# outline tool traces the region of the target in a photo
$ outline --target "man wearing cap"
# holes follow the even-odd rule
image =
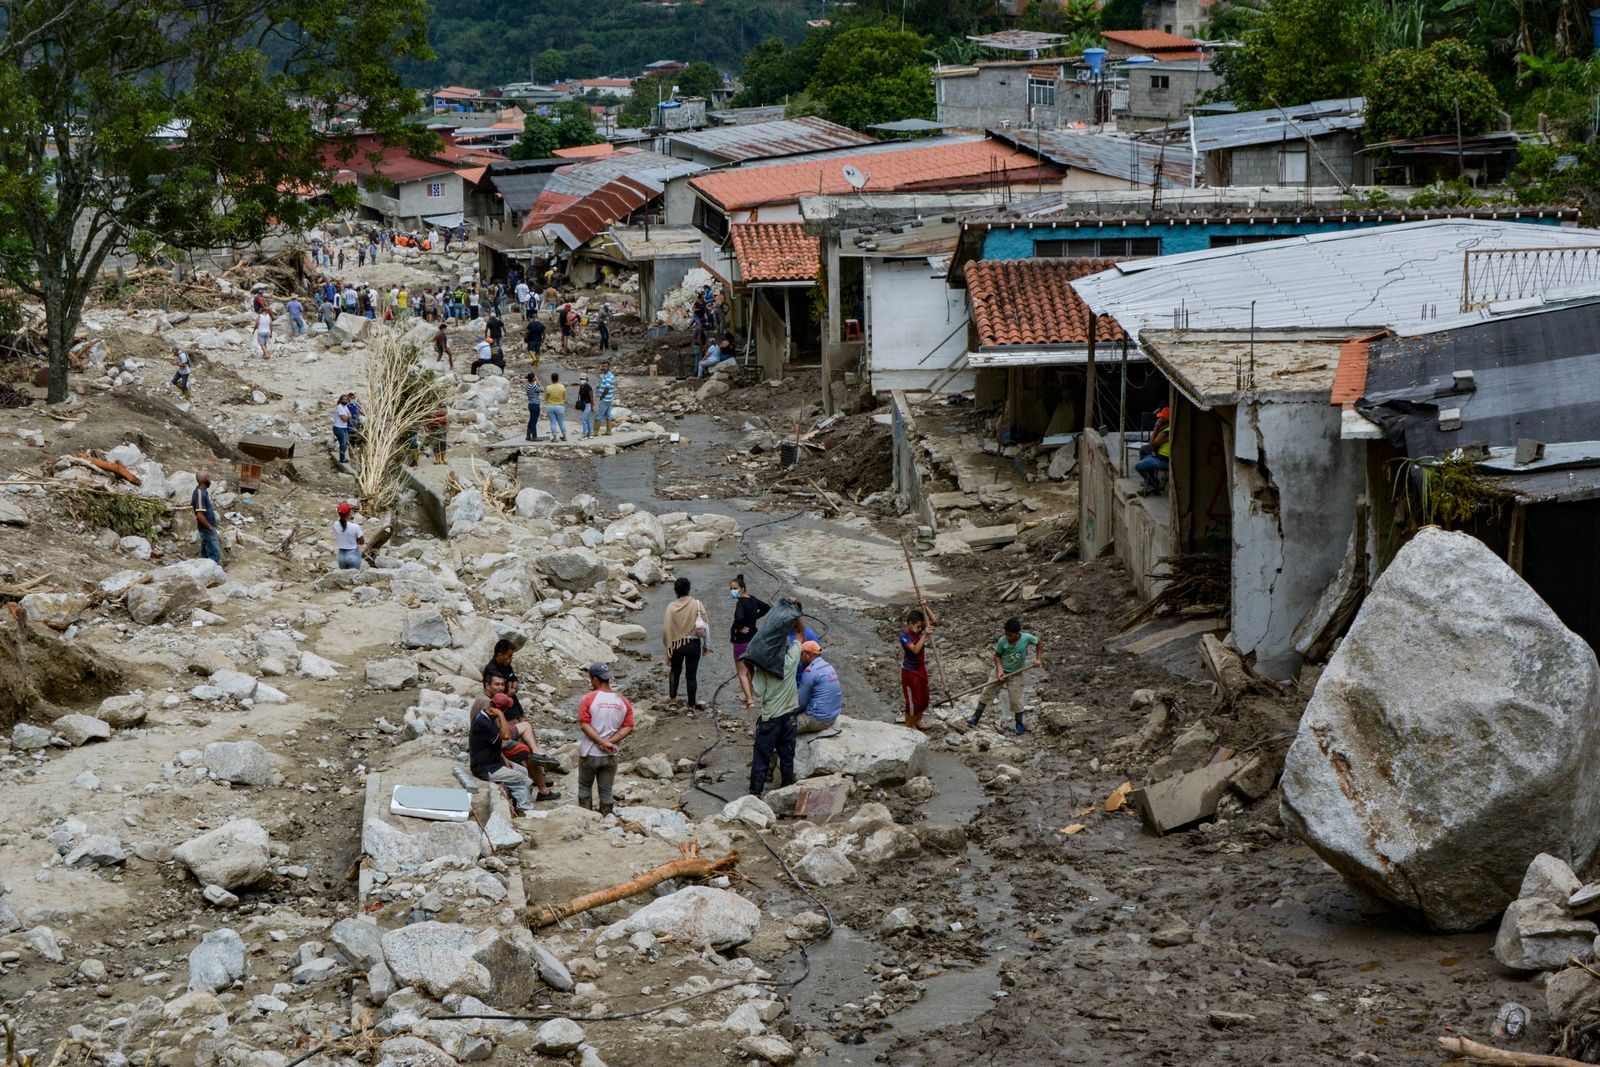
[[[620,744],[633,730],[633,710],[630,703],[610,688],[611,673],[607,664],[594,663],[587,670],[591,690],[579,704],[579,724],[582,735],[579,744],[580,757],[578,795],[578,804],[585,809],[592,808],[594,787],[598,785],[598,810],[603,815],[611,814],[613,807],[613,787]]]
[[[474,777],[506,786],[517,815],[529,814],[533,805],[529,773],[513,764],[503,750],[503,741],[510,736],[510,729],[500,709],[489,699],[479,698],[470,714],[469,737],[469,768]]]
[[[1140,448],[1141,458],[1134,467],[1144,482],[1146,495],[1161,491],[1161,478],[1170,468],[1171,437],[1170,428],[1170,408],[1164,407],[1157,412],[1150,441]]]
[[[804,734],[824,731],[835,726],[842,707],[842,689],[836,668],[822,657],[820,644],[812,639],[801,643],[801,657],[802,670],[797,687],[798,704],[801,714],[797,722],[797,733]]]

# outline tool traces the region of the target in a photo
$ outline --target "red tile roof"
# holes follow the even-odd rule
[[[743,282],[749,283],[811,280],[817,276],[820,265],[820,243],[818,238],[805,233],[803,224],[795,222],[736,224],[730,227],[731,240]]]
[[[963,266],[980,347],[1087,343],[1091,312],[1069,283],[1075,279],[1112,268],[1114,259],[1049,258],[1021,260],[973,260]],[[1100,316],[1096,329],[1096,341],[1121,340],[1125,335],[1118,323],[1109,316]]]
[[[614,144],[602,142],[597,144],[573,147],[554,150],[552,154],[557,157],[568,158],[594,158],[611,154],[616,150]]]
[[[973,184],[1001,184],[1002,169],[1015,181],[1021,172],[1039,174],[1039,161],[1032,155],[985,139],[889,152],[874,152],[766,166],[732,169],[695,178],[690,184],[725,210],[741,210],[769,204],[795,202],[805,195],[849,195],[853,190],[843,177],[842,167],[850,163],[868,176],[865,193],[934,189]],[[1060,174],[1055,168],[1045,168],[1045,173]]]
[[[1361,337],[1349,339],[1341,345],[1335,377],[1331,393],[1331,403],[1336,406],[1351,404],[1364,397],[1367,381],[1371,343],[1386,335],[1387,330]]]
[[[1111,30],[1102,32],[1101,36],[1105,41],[1131,49],[1136,52],[1150,53],[1176,51],[1196,51],[1204,47],[1200,41],[1157,30]]]

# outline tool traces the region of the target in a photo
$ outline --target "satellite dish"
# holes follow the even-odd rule
[[[845,180],[851,187],[857,190],[863,189],[867,183],[869,176],[861,171],[853,165],[845,164],[842,168],[842,173]]]

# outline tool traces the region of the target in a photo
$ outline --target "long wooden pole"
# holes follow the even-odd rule
[[[979,691],[988,686],[993,680],[988,680],[978,685],[953,694],[942,701],[937,702],[940,706],[947,705],[963,697]],[[1015,671],[1003,674],[998,682],[1002,683],[1025,672],[1042,666],[1042,664],[1035,663],[1027,665]]]
[[[1443,1052],[1465,1057],[1474,1062],[1502,1067],[1583,1067],[1582,1061],[1558,1056],[1520,1052],[1496,1048],[1462,1037],[1441,1036],[1438,1040],[1439,1047]]]
[[[932,626],[937,624],[937,618],[921,593],[910,554],[903,534],[900,542],[917,601],[926,615],[928,624]],[[941,684],[948,694],[950,689],[936,645],[932,645],[935,665],[939,675]],[[931,646],[931,634],[929,640]]]
[[[732,871],[740,853],[733,851],[720,859],[710,860],[692,852],[621,883],[560,903],[541,906],[530,914],[529,925],[534,928],[550,925],[576,914],[610,903],[626,899],[670,879],[683,878],[709,878]]]

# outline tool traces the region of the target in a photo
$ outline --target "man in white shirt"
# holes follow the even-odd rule
[[[613,786],[621,742],[634,730],[633,710],[629,702],[610,688],[611,673],[607,664],[596,663],[587,668],[591,689],[579,705],[579,725],[581,729],[578,804],[585,809],[592,808],[593,788],[598,783],[599,812],[603,815],[611,814],[613,806]]]
[[[520,280],[515,290],[516,298],[525,318],[529,315],[529,300],[531,295],[531,291],[527,283]]]

